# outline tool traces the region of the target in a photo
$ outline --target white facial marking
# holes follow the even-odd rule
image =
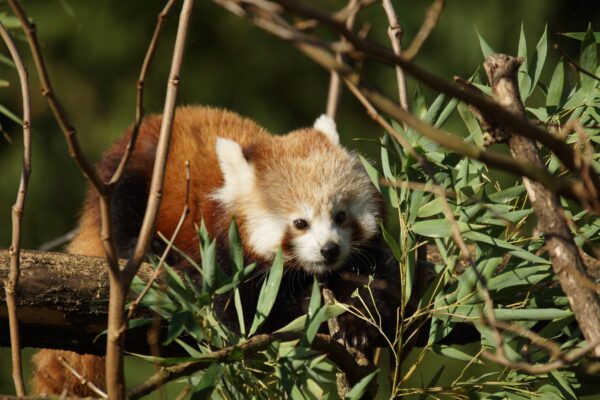
[[[294,255],[297,262],[302,265],[303,269],[308,272],[314,274],[320,274],[335,271],[344,263],[350,252],[350,235],[347,230],[335,225],[330,217],[325,218],[317,216],[309,220],[309,226],[306,231],[294,239]],[[333,242],[339,245],[340,249],[340,253],[334,262],[327,263],[321,251],[327,242]]]
[[[313,128],[325,134],[328,139],[335,145],[339,145],[339,134],[338,134],[335,121],[330,117],[323,113],[315,122]]]
[[[282,243],[287,226],[287,222],[285,218],[280,218],[265,212],[256,212],[248,216],[247,220],[249,236],[249,244],[257,254],[267,258],[273,258]]]
[[[244,157],[241,146],[237,142],[219,137],[216,143],[216,153],[224,180],[223,186],[216,191],[214,197],[226,205],[232,204],[237,198],[250,192],[254,185],[255,176],[253,168]]]

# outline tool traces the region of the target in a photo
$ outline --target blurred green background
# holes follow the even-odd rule
[[[75,128],[84,153],[96,162],[113,140],[133,121],[136,78],[163,1],[122,1],[26,0],[21,3],[38,27],[38,34],[54,88]],[[197,1],[195,6],[178,96],[178,104],[200,103],[228,108],[251,117],[272,131],[281,133],[310,124],[325,108],[329,74],[306,59],[290,45],[270,36],[209,1]],[[531,52],[547,23],[550,44],[557,42],[570,54],[576,54],[578,43],[558,36],[557,32],[584,31],[589,23],[600,23],[600,2],[567,0],[449,0],[438,26],[415,60],[419,65],[450,80],[455,75],[469,78],[482,62],[476,28],[495,50],[516,54],[520,25],[524,24]],[[24,217],[23,244],[24,248],[34,248],[73,229],[84,194],[85,180],[67,153],[64,139],[41,95],[27,46],[19,30],[12,30],[29,68],[33,99],[33,169]],[[22,143],[20,126],[1,114],[0,123],[5,137],[0,136],[0,247],[8,247],[10,240],[10,208],[15,199],[21,165]],[[373,142],[382,132],[348,93],[343,93],[337,122],[344,143],[367,154],[375,154],[376,146]],[[145,106],[147,113],[161,112],[179,10],[179,2],[168,18],[146,83]],[[425,11],[431,1],[395,1],[405,35],[404,43],[408,44],[420,26]],[[0,78],[11,84],[0,88],[0,103],[18,115],[21,111],[20,91],[15,70],[0,63]],[[393,70],[368,60],[363,69],[367,79],[393,98],[397,97]],[[361,14],[358,24],[367,19],[372,25],[370,38],[387,44],[387,22],[381,6],[377,3]],[[0,350],[0,394],[11,391],[8,348]],[[343,7],[346,1],[323,0],[310,2],[331,10]],[[5,2],[0,2],[3,20],[12,15]],[[558,60],[558,54],[550,49],[549,57]],[[409,89],[414,91],[415,83],[409,79]],[[354,142],[354,137],[373,140]],[[1,54],[7,54],[5,47],[0,47]],[[425,89],[429,98],[435,94]]]

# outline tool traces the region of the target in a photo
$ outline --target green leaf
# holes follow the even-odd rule
[[[321,305],[321,293],[319,289],[319,283],[315,275],[313,279],[313,284],[307,314],[307,318],[305,328],[305,332],[302,339],[301,346],[309,346],[312,342],[319,328],[322,321],[317,318],[317,314],[320,309]]]
[[[362,378],[347,394],[345,398],[347,400],[361,399],[371,381],[373,380],[379,371],[377,370]]]
[[[560,35],[580,41],[584,41],[583,40],[588,32],[569,32],[567,33],[559,33]],[[596,32],[598,33],[594,33],[595,41],[600,44],[600,32]]]
[[[238,287],[236,287],[234,291],[234,303],[236,312],[238,319],[238,323],[240,328],[240,332],[242,336],[246,336],[246,330],[244,318],[243,308],[241,300],[240,291]]]
[[[167,337],[163,343],[165,345],[170,344],[174,340],[180,336],[185,329],[188,318],[193,318],[192,314],[188,311],[181,311],[174,314],[171,318],[168,329]]]
[[[571,386],[564,377],[561,371],[555,370],[550,372],[548,378],[554,383],[555,387],[559,389],[561,393],[564,397],[563,398],[567,400],[577,400],[578,397]]]
[[[592,28],[590,24],[581,44],[580,57],[580,66],[584,69],[592,73],[594,73],[598,64],[597,46]],[[582,88],[588,95],[592,94],[596,81],[595,79],[580,72],[579,74]]]
[[[411,230],[418,235],[435,238],[442,237],[451,237],[452,222],[447,219],[433,219],[431,220],[425,220],[419,221],[412,225]],[[461,232],[466,232],[472,229],[480,229],[484,225],[470,224],[461,221],[457,221],[457,224]]]
[[[523,22],[521,26],[519,43],[518,48],[518,56],[523,59],[523,61],[519,68],[518,73],[518,78],[519,90],[523,101],[526,99],[529,93],[532,86],[531,82],[531,78],[528,73],[528,67],[527,46]]]
[[[528,94],[529,96],[533,92],[536,86],[540,76],[546,59],[547,53],[547,23],[541,37],[536,46],[536,50],[533,58],[531,61],[531,68],[535,68],[532,75],[533,79],[530,90]]]
[[[489,200],[495,203],[506,203],[516,198],[525,192],[525,188],[523,185],[519,185],[497,192],[488,195]]]
[[[238,272],[244,268],[244,261],[243,250],[239,235],[235,219],[234,217],[231,221],[228,234],[228,238],[229,250],[231,258]]]
[[[480,126],[478,122],[475,117],[465,104],[461,102],[458,106],[458,112],[462,119],[470,134],[470,137],[473,141],[479,148],[483,147],[483,134]]]
[[[194,390],[190,398],[192,400],[201,400],[210,398],[220,379],[223,373],[223,368],[220,364],[216,363],[212,363],[205,371],[201,378],[199,383],[194,387]]]
[[[211,240],[213,241],[209,241],[208,245],[201,247],[201,257],[203,276],[203,292],[206,293],[211,292],[215,289],[217,285],[216,260],[216,240]]]
[[[484,59],[486,59],[492,55],[496,53],[496,51],[490,47],[486,41],[484,39],[476,28],[476,32],[479,39],[480,45]]]
[[[432,351],[436,353],[444,356],[449,358],[468,362],[473,360],[477,356],[474,354],[470,354],[466,352],[462,351],[457,348],[453,346],[441,345],[436,344],[432,346]],[[482,364],[481,360],[477,360],[476,363]]]
[[[443,202],[441,198],[437,197],[429,202],[420,206],[418,212],[418,218],[427,218],[444,212]]]
[[[488,282],[488,288],[492,291],[497,291],[505,289],[518,289],[523,286],[530,287],[534,284],[539,282],[540,278],[551,277],[552,275],[549,264],[545,264],[529,267],[519,268],[504,272],[492,278]]]
[[[332,305],[324,305],[320,310],[322,317],[326,320],[336,317],[346,312],[345,308],[338,304],[334,304]],[[306,320],[306,315],[301,315],[303,316],[298,317],[288,324],[275,332],[291,332],[300,331],[305,328]]]
[[[481,232],[471,231],[465,231],[463,234],[464,237],[471,240],[479,242],[486,243],[491,245],[509,250],[511,254],[522,259],[536,263],[544,264],[550,262],[543,258],[510,243],[504,240],[493,237],[485,234]]]
[[[431,124],[435,122],[438,118],[441,108],[446,98],[446,94],[440,93],[436,98],[430,106],[423,118],[423,122],[424,121]]]
[[[281,249],[279,249],[276,255],[269,273],[262,286],[259,295],[256,313],[251,327],[249,333],[250,336],[254,334],[259,327],[264,323],[270,312],[275,302],[279,288],[283,272],[283,257]]]
[[[459,100],[455,98],[452,98],[444,108],[437,119],[436,120],[434,125],[435,127],[439,127],[443,125],[447,120],[452,113],[456,108],[459,103]]]
[[[554,71],[549,85],[547,98],[546,99],[546,106],[559,106],[562,96],[563,89],[564,83],[564,67],[562,62],[559,62],[556,67]]]
[[[15,114],[7,108],[4,105],[0,104],[0,113],[4,115],[18,124],[21,125],[23,124],[22,119]]]

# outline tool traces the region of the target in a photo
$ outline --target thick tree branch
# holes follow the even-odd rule
[[[524,183],[531,203],[538,218],[538,224],[545,237],[546,246],[554,271],[569,302],[584,336],[589,343],[598,343],[600,339],[600,299],[594,290],[580,286],[575,276],[588,277],[585,266],[573,239],[557,195],[538,183],[524,177]],[[517,58],[499,54],[489,57],[484,64],[493,92],[494,98],[511,113],[525,117],[525,111],[519,95],[517,79],[517,72],[520,62]],[[515,157],[539,168],[544,168],[544,164],[535,142],[516,131],[509,137],[509,146],[512,153]],[[595,356],[600,356],[600,345],[594,351]]]
[[[11,340],[13,378],[17,395],[22,396],[26,395],[22,372],[19,326],[15,296],[18,289],[20,274],[21,228],[21,222],[25,204],[31,167],[31,122],[30,92],[27,72],[16,46],[4,26],[0,22],[0,35],[5,43],[15,64],[18,74],[21,88],[23,113],[23,133],[24,151],[22,171],[19,186],[15,203],[12,208],[12,238],[10,250],[11,260],[10,276],[4,280],[7,307],[8,307]]]

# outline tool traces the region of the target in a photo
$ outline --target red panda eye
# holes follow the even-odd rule
[[[337,213],[334,218],[336,224],[342,224],[346,221],[347,217],[346,213],[343,211],[341,211]]]
[[[302,219],[297,219],[293,221],[294,227],[299,230],[303,230],[307,228],[308,226],[308,224],[306,220]]]

